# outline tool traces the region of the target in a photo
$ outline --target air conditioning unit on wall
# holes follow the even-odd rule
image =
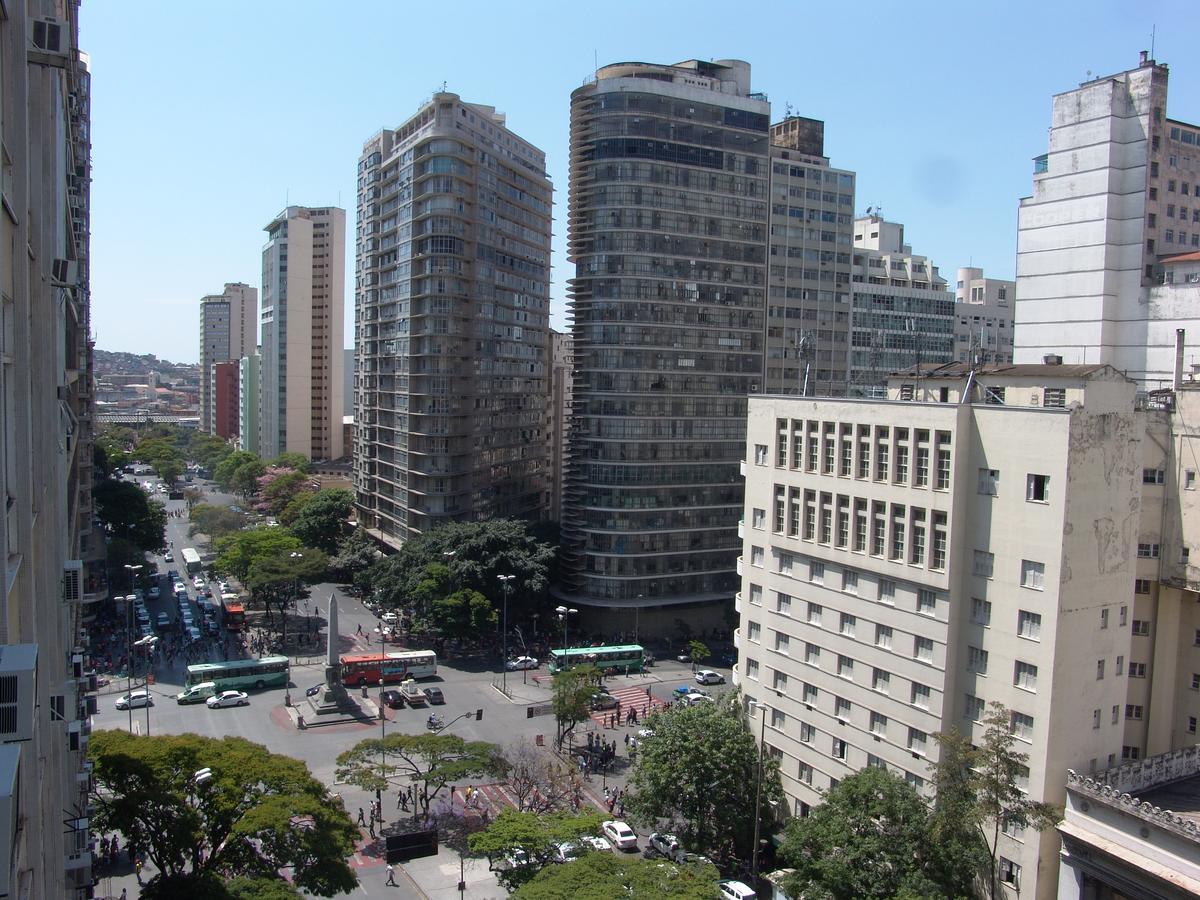
[[[50,18],[35,18],[30,21],[27,49],[27,59],[30,64],[62,68],[67,68],[69,36],[63,22]]]
[[[31,740],[36,692],[36,677],[38,648],[36,644],[16,644],[12,645],[0,645],[0,743]]]

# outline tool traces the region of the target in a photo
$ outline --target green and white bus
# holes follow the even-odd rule
[[[615,646],[585,647],[566,649],[556,649],[550,651],[549,670],[554,673],[580,665],[594,665],[603,670],[607,669],[639,671],[644,667],[644,651],[641,645],[617,645]]]
[[[232,660],[227,662],[188,665],[185,685],[189,687],[206,682],[215,682],[218,691],[256,689],[285,686],[289,677],[289,659],[285,656],[272,656],[259,659]]]

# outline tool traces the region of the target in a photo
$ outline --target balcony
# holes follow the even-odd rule
[[[740,519],[738,525],[738,535],[739,539],[744,539],[744,519]]]
[[[735,600],[735,612],[741,614],[742,591],[735,592],[734,602]]]
[[[739,555],[736,562],[736,573],[740,578],[743,574],[743,556]]]

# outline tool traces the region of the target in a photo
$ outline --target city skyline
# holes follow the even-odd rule
[[[1168,2],[1138,11],[1081,7],[957,11],[952,15],[915,15],[880,6],[870,32],[853,33],[852,22],[834,10],[770,11],[774,21],[793,19],[805,34],[828,34],[829,42],[800,48],[794,28],[764,29],[758,20],[723,23],[716,41],[710,15],[677,22],[668,11],[637,9],[641,29],[631,35],[618,6],[606,21],[587,22],[588,48],[571,43],[572,12],[538,4],[527,8],[553,36],[539,52],[537,69],[509,65],[490,48],[518,46],[530,16],[475,16],[450,58],[433,42],[418,42],[391,78],[367,77],[388,66],[360,67],[359,59],[390,59],[384,51],[401,22],[400,10],[372,9],[375,25],[363,30],[360,17],[307,15],[281,20],[277,4],[239,10],[240,27],[232,32],[219,17],[202,18],[199,7],[122,6],[120,17],[102,4],[83,5],[81,36],[97,73],[93,237],[97,250],[93,276],[96,342],[102,348],[194,361],[194,303],[229,280],[257,285],[262,245],[261,222],[287,204],[351,206],[361,144],[384,122],[398,123],[442,85],[468,99],[506,110],[510,126],[544,149],[557,196],[550,323],[565,328],[567,147],[570,92],[602,65],[622,60],[682,59],[701,54],[747,60],[755,69],[755,87],[771,98],[773,122],[790,113],[825,120],[827,155],[858,175],[856,214],[872,205],[921,236],[921,248],[948,273],[971,264],[1000,279],[1015,273],[1017,203],[1029,193],[1032,159],[1045,151],[1046,98],[1092,78],[1133,66],[1157,22],[1156,57],[1173,69],[1171,114],[1186,121],[1200,120],[1200,80],[1189,69],[1185,36],[1200,17],[1188,4]],[[266,85],[282,55],[339,46],[320,76],[265,104],[254,85]],[[138,149],[153,144],[146,108],[187,109],[190,118],[177,120],[173,153],[149,157]],[[147,229],[132,240],[119,223],[160,221],[165,199],[193,210],[184,229]],[[304,121],[311,102],[323,104],[323,127],[277,151],[274,137]],[[168,51],[174,68],[194,66],[204,77],[154,79]],[[404,29],[418,31],[434,21],[417,10],[405,12]],[[188,33],[188,48],[152,40],[153,34]],[[838,35],[853,35],[853,54],[841,49]],[[135,313],[151,303],[164,314],[149,318]],[[969,48],[960,53],[921,50],[958,44]],[[122,96],[140,96],[138,104],[108,102]],[[989,35],[985,47],[968,43],[978,34]],[[194,174],[185,184],[173,176],[180,169]],[[1026,34],[1035,13],[1039,28]]]

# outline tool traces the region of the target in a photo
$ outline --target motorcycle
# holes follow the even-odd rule
[[[428,731],[435,732],[440,731],[444,726],[441,716],[432,713],[427,720],[426,726]]]

